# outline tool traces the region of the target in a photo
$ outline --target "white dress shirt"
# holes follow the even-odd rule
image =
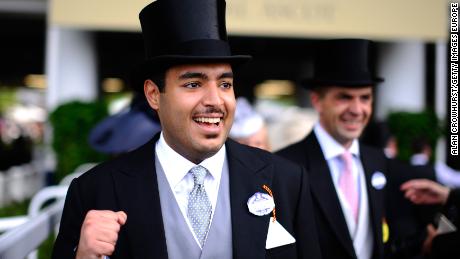
[[[157,156],[166,176],[168,182],[183,216],[199,245],[199,243],[192,228],[187,215],[188,201],[189,195],[192,190],[194,185],[193,176],[187,172],[196,165],[179,154],[168,145],[165,140],[162,131],[160,138],[157,142],[155,147]],[[226,159],[226,150],[224,144],[219,151],[214,155],[204,160],[199,164],[207,169],[209,173],[205,177],[204,183],[205,189],[212,206],[211,223],[215,210],[223,166],[227,166]]]

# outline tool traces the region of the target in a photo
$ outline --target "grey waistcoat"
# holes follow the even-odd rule
[[[215,259],[232,259],[232,233],[231,216],[228,169],[227,162],[224,163],[218,194],[216,205],[209,232],[203,249],[200,248],[195,239],[182,214],[171,189],[161,165],[157,157],[155,161],[160,200],[168,254],[169,259]]]

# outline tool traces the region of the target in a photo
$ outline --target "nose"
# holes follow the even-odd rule
[[[203,97],[203,102],[205,106],[218,106],[223,104],[223,99],[221,95],[221,90],[216,82],[212,82],[214,83],[209,83],[208,87],[206,87],[206,91]]]
[[[358,98],[357,98],[350,101],[349,109],[348,109],[352,114],[357,115],[361,114],[363,110],[363,105]]]

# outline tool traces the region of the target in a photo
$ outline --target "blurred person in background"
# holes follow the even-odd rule
[[[323,258],[330,259],[356,259],[383,258],[383,241],[382,224],[386,224],[384,220],[384,195],[386,164],[385,157],[382,151],[360,144],[358,139],[371,117],[374,91],[374,86],[383,80],[372,75],[368,63],[369,41],[361,39],[337,39],[319,42],[315,54],[313,78],[304,82],[310,91],[311,103],[319,115],[319,121],[307,137],[277,152],[278,154],[304,166],[310,175],[314,205],[314,212],[318,229],[320,246]]]
[[[425,241],[424,250],[426,258],[434,259],[453,258],[460,258],[460,234],[458,228],[460,228],[460,188],[450,188],[430,180],[424,179],[415,179],[404,183],[401,187],[401,190],[405,192],[406,198],[416,204],[436,204],[443,205],[443,211],[455,226],[457,230],[450,228],[450,230],[445,232],[439,230],[444,227],[438,225],[437,230],[433,225],[429,225],[427,228],[428,235]]]
[[[5,119],[0,120],[0,135],[1,147],[0,147],[2,155],[0,161],[0,170],[6,170],[13,166],[25,164],[31,162],[32,158],[33,145],[33,141],[29,135],[25,133],[27,132],[23,126],[10,119]]]
[[[435,180],[440,183],[446,186],[451,187],[460,187],[460,172],[450,167],[445,163],[438,160],[433,163],[431,162],[432,156],[433,151],[431,145],[426,137],[422,136],[414,139],[412,143],[412,150],[413,154],[410,159],[410,163],[414,166],[422,168],[432,171],[435,176]]]
[[[236,101],[236,105],[235,116],[233,124],[231,129],[229,133],[229,137],[238,142],[250,146],[255,147],[269,151],[271,151],[268,135],[267,125],[266,124],[263,117],[258,113],[257,113],[245,97],[239,97]]]

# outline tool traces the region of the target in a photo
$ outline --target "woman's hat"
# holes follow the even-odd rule
[[[90,146],[101,153],[112,154],[119,154],[127,152],[137,148],[149,141],[161,128],[158,118],[155,112],[148,104],[144,96],[136,95],[131,102],[130,107],[106,118],[97,124],[91,131],[89,135],[89,140]]]
[[[247,138],[261,130],[261,128],[265,125],[263,117],[258,113],[255,110],[251,105],[246,98],[242,97],[238,97],[236,100],[236,106],[234,120],[231,129],[229,133],[229,137],[234,138]]]

